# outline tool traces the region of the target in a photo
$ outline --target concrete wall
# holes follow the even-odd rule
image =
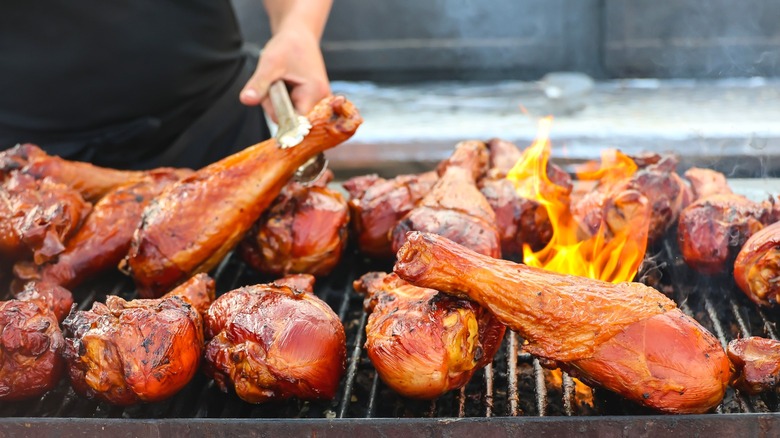
[[[436,79],[535,79],[550,71],[581,71],[596,77],[691,77],[780,76],[780,3],[769,0],[387,0],[335,0],[323,41],[323,50],[331,76],[335,79],[394,81],[414,81]],[[261,0],[234,0],[246,38],[261,45],[269,35]]]

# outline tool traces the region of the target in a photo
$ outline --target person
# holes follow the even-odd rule
[[[19,143],[35,143],[48,152],[67,158],[116,168],[139,169],[166,166],[199,168],[271,136],[261,109],[271,111],[267,91],[272,82],[281,78],[288,84],[295,108],[303,115],[331,91],[319,44],[333,0],[263,0],[270,21],[271,35],[261,53],[245,44],[230,0],[126,0],[107,2],[97,0],[32,2],[14,0],[0,3],[0,85],[0,148],[5,149]]]

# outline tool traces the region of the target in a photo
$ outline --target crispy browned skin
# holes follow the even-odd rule
[[[383,259],[390,258],[394,256],[391,244],[391,231],[399,221],[414,208],[417,204],[431,189],[438,179],[438,174],[434,171],[417,174],[401,175],[391,179],[380,178],[375,175],[370,175],[355,177],[343,183],[344,188],[350,193],[349,205],[351,213],[351,221],[360,252],[368,256]]]
[[[349,218],[349,209],[343,196],[338,192],[327,188],[327,184],[332,177],[332,173],[328,171],[328,176],[308,186],[293,182],[285,186],[279,196],[241,242],[240,253],[248,264],[261,272],[278,276],[297,273],[306,273],[318,276],[328,275],[340,260],[347,243]]]
[[[440,164],[439,169],[440,178],[426,196],[392,229],[392,247],[395,252],[402,246],[409,231],[424,231],[443,235],[481,253],[495,257],[501,257],[501,246],[499,233],[496,227],[496,216],[490,205],[477,187],[477,180],[485,173],[489,155],[485,144],[478,141],[466,141],[458,144],[452,156]]]
[[[746,293],[749,298],[756,303],[763,306],[776,306],[780,298],[780,222],[775,222],[752,235],[741,248],[735,260],[733,273],[735,281],[742,291]]]
[[[58,323],[68,314],[74,299],[69,291],[57,285],[31,281],[15,299],[0,303],[0,401],[12,401],[40,396],[55,386],[61,377],[64,363],[61,354],[64,344],[64,339]]]
[[[686,316],[664,295],[640,283],[613,284],[591,279],[555,273],[481,255],[442,237],[431,234],[412,233],[398,255],[395,272],[410,283],[470,298],[491,311],[500,321],[521,334],[528,343],[525,347],[531,353],[553,362],[592,384],[597,384],[642,404],[662,411],[676,413],[702,413],[714,408],[722,400],[729,378],[729,362],[719,342],[694,320]]]
[[[754,394],[770,390],[778,385],[780,374],[780,342],[776,340],[754,337],[732,340],[728,346],[728,356],[734,366],[735,370],[732,385],[739,390]]]
[[[18,263],[14,268],[15,277],[24,280],[39,279],[73,288],[96,275],[116,267],[128,251],[133,234],[140,224],[143,210],[153,198],[161,193],[163,189],[179,179],[179,172],[154,171],[139,181],[119,187],[99,200],[82,226],[67,243],[65,249],[55,261],[40,266],[29,263]]]
[[[140,299],[128,301],[116,296],[106,297],[106,304],[95,302],[91,310],[72,312],[63,323],[66,339],[63,355],[66,359],[72,387],[80,394],[90,398],[97,398],[116,405],[129,405],[138,403],[159,401],[171,397],[188,383],[197,371],[203,348],[203,326],[200,314],[181,294],[192,296],[193,283],[187,282],[161,299]],[[194,282],[205,281],[204,277],[197,277]]]
[[[355,290],[365,295],[364,307],[370,314],[367,322],[365,347],[369,357],[383,382],[403,396],[422,399],[432,399],[465,385],[475,372],[491,362],[502,341],[505,329],[489,312],[470,301],[441,294],[435,290],[414,286],[400,279],[397,275],[372,271],[354,282]]]
[[[499,138],[495,138],[488,141],[487,145],[490,153],[489,166],[487,177],[491,179],[500,179],[505,178],[508,173],[522,157],[522,151],[514,144],[508,141]]]
[[[82,222],[91,210],[91,205],[84,200],[79,193],[66,186],[47,179],[37,180],[30,176],[13,171],[0,186],[0,258],[16,260],[32,257],[35,263],[40,264],[52,259],[64,250],[64,243],[80,227]]]
[[[52,311],[58,322],[62,322],[71,310],[74,301],[71,292],[63,287],[53,283],[42,281],[32,281],[24,284],[22,291],[15,295],[17,300],[33,302],[43,309],[48,309]]]
[[[341,377],[345,369],[346,353],[346,340],[343,327],[337,315],[321,300],[311,293],[279,284],[244,286],[219,297],[210,308],[206,317],[207,337],[213,338],[206,346],[204,370],[224,392],[232,387],[240,398],[252,404],[293,397],[306,400],[315,399],[331,399],[335,394]]]
[[[695,200],[701,199],[711,195],[726,194],[733,193],[724,174],[710,169],[702,168],[690,168],[684,174],[685,178],[689,180],[691,184],[691,189]]]
[[[523,245],[527,244],[535,251],[542,249],[550,240],[553,232],[546,208],[539,202],[519,196],[513,183],[507,179],[483,179],[480,184],[480,190],[496,214],[496,226],[500,234],[501,244],[501,252],[503,257],[518,256],[523,255]]]
[[[182,178],[193,171],[186,169],[161,168],[148,171],[131,171],[108,168],[93,165],[89,163],[66,160],[56,156],[49,155],[34,144],[22,144],[4,151],[0,153],[0,179],[14,170],[18,170],[37,179],[47,178],[51,180],[65,185],[79,192],[88,201],[95,202],[118,187],[142,180],[151,173],[161,172],[166,173],[176,173]]]
[[[327,149],[334,147],[352,136],[362,121],[355,107],[343,97],[328,97],[316,105],[308,115],[312,127],[310,133],[295,147],[282,149],[274,138],[257,144],[197,171],[192,175],[177,182],[152,201],[146,208],[141,225],[135,234],[126,262],[142,297],[158,296],[194,273],[210,271],[235,246],[277,196],[299,166],[310,158]]]
[[[649,218],[648,239],[649,243],[657,242],[662,238],[669,228],[676,223],[681,212],[692,200],[693,196],[690,189],[675,171],[677,162],[673,156],[659,156],[653,158],[646,166],[642,167],[631,177],[609,183],[601,183],[592,191],[572,204],[572,214],[589,234],[595,234],[604,220],[613,233],[621,231],[623,225],[632,223],[623,219],[630,216],[629,211],[638,208],[638,204],[626,203],[626,199],[640,199],[632,195],[627,197],[627,193],[636,192],[646,197],[651,214]]]
[[[309,274],[291,274],[293,275],[288,275],[274,281],[272,285],[279,286],[285,286],[297,291],[309,293],[313,293],[314,291],[315,277]]]
[[[732,269],[732,263],[740,249],[750,236],[761,230],[771,217],[771,206],[767,202],[758,203],[736,194],[723,194],[721,195],[711,195],[698,200],[683,210],[680,216],[678,226],[678,242],[684,261],[692,268],[704,274],[726,273]]]
[[[199,273],[189,279],[165,295],[163,298],[176,297],[182,298],[204,317],[208,309],[214,300],[216,291],[216,283],[207,273]]]

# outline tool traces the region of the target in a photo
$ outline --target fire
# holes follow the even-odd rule
[[[591,235],[582,236],[584,232],[570,210],[570,194],[568,189],[557,185],[549,178],[547,170],[551,151],[549,136],[552,118],[548,117],[540,120],[537,138],[508,173],[507,178],[513,182],[519,195],[526,198],[535,200],[545,207],[553,229],[552,237],[549,244],[535,253],[528,245],[524,245],[523,260],[525,264],[557,272],[587,277],[616,283],[633,279],[643,259],[647,244],[647,234],[650,212],[646,202],[637,202],[637,198],[625,197],[625,204],[617,195],[613,206],[621,220],[612,221],[621,226],[611,227],[607,224],[608,212],[603,215],[598,230]],[[631,158],[616,150],[604,150],[601,155],[601,163],[591,162],[579,167],[577,174],[578,179],[586,183],[596,182],[604,187],[620,187],[620,183],[633,175],[637,169],[637,165]],[[575,403],[593,406],[592,390],[577,379],[573,379],[575,386]],[[560,370],[552,370],[553,383],[562,383]]]
[[[609,227],[604,218],[612,218],[609,212],[605,213],[597,232],[583,236],[583,229],[573,215],[570,208],[569,190],[550,181],[547,170],[551,150],[549,135],[552,119],[548,116],[539,122],[539,134],[531,146],[524,151],[522,156],[506,177],[513,182],[519,195],[526,198],[535,200],[545,207],[552,225],[553,233],[551,240],[544,248],[535,252],[528,246],[524,246],[523,259],[525,264],[557,272],[587,277],[616,283],[633,279],[644,257],[647,243],[647,228],[649,224],[649,210],[644,203],[626,203],[627,210],[622,210],[621,197],[616,198],[614,210],[618,212],[620,227]],[[598,182],[603,185],[613,186],[629,177],[637,170],[636,164],[627,156],[615,150],[607,150],[602,155],[601,163],[589,163],[581,168],[578,174],[578,179]]]
[[[589,406],[592,408],[594,405],[592,389],[588,386],[576,378],[572,378],[572,382],[574,383],[573,394],[574,398],[573,402],[578,406]],[[548,370],[546,373],[552,386],[562,388],[563,386],[563,377],[561,369],[554,369],[552,370]]]

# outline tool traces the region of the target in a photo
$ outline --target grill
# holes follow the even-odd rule
[[[534,357],[521,351],[522,338],[509,331],[492,365],[476,373],[467,386],[433,401],[418,401],[401,398],[381,382],[363,348],[367,315],[362,308],[362,298],[352,289],[352,281],[370,270],[391,271],[392,265],[363,259],[354,248],[348,251],[336,272],[317,282],[316,292],[340,316],[347,334],[347,368],[336,397],[330,401],[305,402],[296,400],[255,405],[245,403],[233,394],[222,394],[213,382],[200,373],[179,394],[164,402],[122,408],[77,397],[64,378],[57,387],[39,399],[0,405],[0,432],[18,433],[34,423],[66,435],[69,430],[58,429],[65,424],[78,426],[71,433],[115,431],[121,434],[184,434],[195,426],[199,432],[229,435],[259,426],[268,432],[307,433],[325,427],[333,433],[361,432],[431,436],[448,431],[515,434],[519,432],[624,434],[631,431],[701,433],[705,431],[766,434],[780,433],[780,402],[775,391],[752,397],[730,388],[713,415],[662,416],[603,390],[593,389],[593,406],[577,402],[574,380],[564,373],[558,381]],[[778,314],[759,309],[736,288],[729,276],[706,278],[691,271],[680,258],[673,238],[651,249],[639,275],[643,280],[670,295],[682,309],[718,337],[724,348],[731,339],[753,335],[778,339]],[[213,271],[219,294],[240,286],[270,281],[249,269],[237,255],[231,254]],[[111,294],[133,299],[133,284],[125,277],[109,276],[74,294],[81,310]]]

